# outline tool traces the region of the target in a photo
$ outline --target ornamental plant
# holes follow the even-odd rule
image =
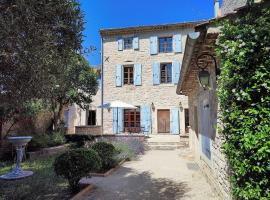
[[[115,166],[116,164],[115,156],[116,152],[116,150],[114,146],[110,143],[104,142],[96,142],[92,147],[92,149],[96,151],[100,157],[102,162],[102,166],[101,170],[104,171],[109,169]]]
[[[101,160],[97,153],[94,150],[81,148],[82,149],[77,149],[68,151],[62,154],[58,157],[56,159],[54,163],[54,170],[57,175],[65,178],[68,179],[69,184],[71,189],[74,193],[79,191],[79,183],[80,179],[84,177],[89,175],[90,172],[93,172],[97,170],[101,167]]]
[[[221,74],[219,78],[218,91],[221,113],[221,120],[223,124],[222,130],[224,138],[224,143],[223,148],[231,169],[231,183],[232,193],[235,199],[270,200],[270,8],[251,7],[249,11],[239,15],[236,19],[232,19],[222,22],[222,34],[220,34],[217,50],[218,54],[221,59]]]

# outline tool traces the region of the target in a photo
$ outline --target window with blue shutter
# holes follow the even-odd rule
[[[120,35],[118,38],[118,51],[122,51],[123,49],[123,39]]]
[[[120,64],[116,65],[115,74],[115,83],[117,87],[121,87],[122,85],[122,65],[118,65]]]
[[[174,84],[178,84],[179,79],[180,75],[180,67],[181,63],[178,61],[174,61],[173,64],[173,82]]]
[[[123,109],[121,108],[113,108],[113,133],[116,134],[116,133],[118,134],[123,132]]]
[[[139,48],[139,38],[137,36],[133,38],[133,48],[134,50],[138,50]]]
[[[181,53],[182,51],[182,35],[180,34],[175,34],[173,37],[173,48],[175,53]]]
[[[180,133],[179,118],[179,109],[177,108],[172,108],[170,111],[170,124],[171,134],[178,134]]]
[[[140,64],[135,64],[134,67],[134,85],[138,86],[142,85],[142,74],[141,76],[142,70],[142,65]]]
[[[153,85],[159,85],[160,83],[160,63],[156,62],[152,64],[154,65],[152,67],[153,81]]]
[[[145,128],[144,129],[144,133],[150,133],[151,131],[151,107],[147,105],[142,105],[141,108],[141,127]]]
[[[150,37],[150,54],[153,55],[157,54],[158,52],[158,40],[157,36],[154,36]]]

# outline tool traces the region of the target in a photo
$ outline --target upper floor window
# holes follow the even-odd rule
[[[160,37],[159,40],[159,52],[164,53],[172,52],[173,51],[172,44],[172,37]]]
[[[160,83],[172,83],[172,63],[163,63],[161,64],[160,65]]]
[[[134,66],[132,65],[126,65],[128,66],[123,66],[124,76],[124,84],[129,85],[133,84],[134,82],[133,76],[134,72]]]
[[[133,37],[126,37],[128,38],[124,38],[124,49],[132,49],[133,45]]]

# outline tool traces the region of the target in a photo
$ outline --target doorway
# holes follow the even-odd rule
[[[157,113],[157,119],[158,129],[158,133],[170,133],[170,110],[158,110]]]
[[[94,126],[95,124],[96,126],[96,111],[94,110],[89,110],[88,117],[88,125]]]

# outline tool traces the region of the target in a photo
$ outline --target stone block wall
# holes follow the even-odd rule
[[[157,133],[157,109],[169,109],[179,107],[179,102],[181,102],[184,108],[188,108],[188,99],[185,95],[176,95],[176,85],[172,84],[162,84],[154,86],[153,83],[152,66],[154,62],[172,62],[175,60],[182,62],[185,46],[184,46],[188,33],[194,31],[193,28],[181,28],[183,29],[171,30],[162,30],[136,34],[139,38],[139,50],[128,49],[128,50],[118,51],[118,35],[104,36],[104,41],[103,45],[104,53],[104,59],[109,58],[104,63],[104,70],[103,74],[104,78],[104,103],[116,100],[120,100],[137,106],[143,105],[151,105],[153,101],[156,110],[151,110],[152,122],[152,133]],[[154,35],[160,37],[167,36],[171,36],[175,33],[182,33],[182,45],[183,53],[159,53],[156,55],[150,55],[150,37]],[[122,65],[137,64],[142,64],[142,86],[126,85],[119,87],[115,87],[115,66],[118,64]],[[113,134],[113,111],[104,109],[104,134]],[[180,110],[180,132],[185,133],[184,114],[184,110]],[[133,35],[123,35],[123,37],[131,36]]]
[[[78,134],[94,135],[101,135],[101,126],[75,126],[75,133]]]
[[[189,139],[190,147],[193,153],[197,163],[198,163],[202,171],[206,176],[211,184],[216,190],[219,195],[220,199],[231,200],[230,191],[230,185],[229,181],[228,176],[229,171],[227,162],[221,148],[222,144],[222,139],[221,135],[217,132],[217,117],[218,105],[215,87],[216,89],[215,71],[214,67],[208,69],[211,75],[210,79],[211,85],[211,90],[204,90],[198,87],[198,83],[195,82],[192,86],[195,89],[189,95],[190,119],[190,130]],[[202,149],[200,127],[201,120],[200,115],[200,111],[203,105],[202,102],[208,102],[210,110],[210,129],[209,127],[211,143],[210,141],[211,159],[209,159],[202,153]],[[196,116],[195,112],[197,112],[197,121]],[[196,126],[198,131],[196,134]]]

